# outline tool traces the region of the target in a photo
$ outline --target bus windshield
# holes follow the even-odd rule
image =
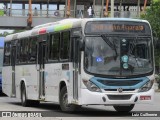
[[[112,75],[121,77],[129,77],[127,76],[146,74],[151,72],[153,71],[152,48],[151,38],[149,37],[124,37],[116,36],[118,37],[113,36],[107,37],[109,36],[102,35],[99,37],[86,37],[85,42],[85,59],[84,64],[86,71],[93,74],[106,75]]]

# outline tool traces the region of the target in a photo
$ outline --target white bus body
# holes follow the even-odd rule
[[[53,23],[38,26],[28,31],[7,36],[5,40],[4,57],[4,64],[2,74],[3,80],[2,85],[4,93],[11,97],[21,98],[22,102],[22,105],[25,106],[33,104],[37,104],[41,101],[51,101],[60,103],[61,109],[64,111],[72,111],[79,106],[84,105],[112,105],[118,111],[131,111],[136,103],[149,103],[153,101],[154,89],[153,90],[154,72],[153,41],[150,26],[148,22],[143,20],[127,19],[107,19],[109,18],[97,19],[92,19],[68,19]],[[90,55],[89,50],[92,38],[94,42],[92,47],[99,48],[95,45],[101,43],[111,47],[106,48],[109,52],[107,57],[105,58],[100,57],[100,54],[95,56],[96,64],[92,57],[86,58]],[[129,52],[136,56],[133,57],[127,54],[127,58],[123,52],[123,45],[129,45],[131,50]],[[111,29],[102,24],[98,22],[109,22],[110,20],[113,25]],[[142,54],[142,58],[137,56],[141,53],[135,52],[137,49],[143,51],[139,48],[144,48],[146,52]],[[116,26],[119,22],[124,22],[125,29],[122,25]],[[100,37],[98,32],[99,30],[101,35],[106,34],[108,35]],[[97,22],[97,26],[92,24],[92,22]],[[110,54],[112,51],[114,55],[110,58]],[[111,67],[117,64],[121,67]],[[145,32],[147,28],[149,28],[149,32]],[[120,37],[121,42],[117,41]],[[96,40],[102,41],[96,43]],[[111,32],[115,32],[115,34],[111,34]],[[128,24],[125,26],[125,21]],[[116,34],[120,32],[123,34]],[[135,72],[140,70],[139,73]],[[133,26],[129,25],[133,23]],[[122,43],[127,41],[127,43]]]

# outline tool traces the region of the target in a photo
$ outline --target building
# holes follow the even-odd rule
[[[38,8],[37,9],[39,14],[37,15],[41,16],[45,15],[49,17],[87,17],[87,12],[86,12],[89,6],[92,6],[95,12],[95,17],[105,17],[104,12],[107,11],[107,12],[111,10],[111,1],[114,1],[114,6],[115,16],[116,18],[119,11],[119,14],[124,11],[129,11],[131,12],[131,16],[135,17],[140,16],[135,14],[140,14],[140,11],[143,11],[144,6],[150,6],[151,2],[151,0],[22,0],[1,0],[0,3],[3,3],[7,9],[11,8],[10,9],[11,14],[14,15],[17,13],[19,15],[27,16],[28,15],[29,7],[28,8],[29,1],[32,5],[32,12],[34,15],[34,6],[38,6]],[[14,4],[21,4],[21,13],[19,9],[12,9]],[[123,15],[125,14],[123,13],[118,17],[128,17]],[[105,9],[109,8],[108,9],[108,10]],[[146,5],[145,3],[146,1]]]

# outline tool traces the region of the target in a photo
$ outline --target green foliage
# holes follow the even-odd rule
[[[156,79],[157,84],[158,82],[158,87],[160,90],[160,75],[156,75],[155,77]]]
[[[8,35],[17,33],[25,31],[23,30],[15,30],[11,33],[10,33],[6,31],[2,33],[0,33],[0,37],[6,37]]]
[[[160,1],[156,1],[152,3],[150,8],[146,10],[146,14],[141,15],[141,18],[145,19],[149,21],[152,27],[153,31],[154,34],[155,32],[155,34],[159,39],[160,37]]]
[[[4,11],[2,10],[0,10],[0,16],[3,16],[4,15]]]
[[[0,33],[0,37],[4,37],[10,34],[12,34],[5,31],[4,33]]]
[[[146,13],[141,15],[141,18],[144,19],[148,20],[150,22],[152,29],[154,37],[157,37],[158,41],[157,43],[160,43],[160,0],[154,0],[151,5],[149,9],[146,10]],[[156,66],[160,66],[160,47],[159,47],[155,49],[155,60]]]
[[[22,32],[26,30],[14,30],[15,31],[11,34]]]

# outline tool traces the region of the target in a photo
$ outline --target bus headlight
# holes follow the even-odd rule
[[[83,80],[84,85],[88,88],[87,89],[93,92],[101,92],[101,89],[95,85],[95,84],[88,80]]]
[[[138,92],[144,92],[148,91],[152,88],[154,81],[155,80],[151,80],[148,82],[140,88]]]

